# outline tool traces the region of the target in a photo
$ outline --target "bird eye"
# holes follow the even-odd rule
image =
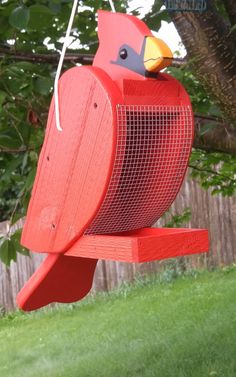
[[[126,49],[121,49],[119,54],[121,59],[126,59],[128,55],[128,53]]]

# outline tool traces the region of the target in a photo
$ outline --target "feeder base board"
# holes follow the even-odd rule
[[[86,235],[80,238],[71,248],[68,252],[63,255],[59,254],[49,254],[40,266],[25,285],[18,295],[17,300],[18,306],[22,309],[27,311],[34,310],[53,302],[72,302],[77,301],[84,297],[89,291],[92,285],[95,267],[98,259],[105,259],[129,262],[144,262],[169,258],[191,254],[205,252],[209,249],[208,230],[200,229],[145,228],[135,231],[109,235]]]
[[[193,254],[207,252],[209,248],[208,230],[202,229],[165,228],[164,228],[145,228],[135,231],[106,235],[84,235],[63,255],[68,256],[73,256],[97,259],[112,260],[138,263],[164,259]]]

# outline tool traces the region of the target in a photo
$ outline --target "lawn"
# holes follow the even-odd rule
[[[43,310],[30,314],[17,313],[0,318],[0,377],[130,377],[134,376],[151,377],[205,377],[209,376],[230,377],[236,376],[236,268],[232,267],[212,272],[203,272],[171,279],[168,274],[145,281],[139,280],[132,286],[125,286],[118,291],[84,300],[81,304],[61,306],[58,308]]]

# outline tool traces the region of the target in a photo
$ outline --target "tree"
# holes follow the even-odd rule
[[[171,72],[185,84],[190,93],[195,112],[201,112],[195,116],[195,135],[194,146],[204,151],[195,150],[192,155],[192,160],[190,165],[194,170],[193,174],[201,179],[202,184],[205,188],[213,187],[213,193],[221,192],[225,195],[231,195],[235,192],[236,184],[235,176],[236,172],[235,166],[236,146],[236,2],[232,0],[207,0],[207,11],[202,13],[184,12],[159,13],[163,1],[156,0],[150,13],[146,18],[149,24],[158,21],[155,15],[173,21],[179,33],[187,51],[186,59],[187,63],[182,70]],[[206,116],[202,117],[203,114],[209,114]],[[202,152],[207,151],[212,153]]]
[[[0,220],[10,219],[12,224],[25,214],[34,178],[38,156],[42,144],[49,103],[52,92],[53,81],[64,34],[67,26],[72,4],[71,0],[24,0],[20,3],[15,0],[1,0],[0,5],[0,151],[0,171],[1,175],[0,198]],[[205,187],[213,187],[214,193],[221,192],[227,195],[232,194],[236,188],[235,174],[236,136],[235,106],[236,102],[236,58],[235,54],[236,40],[236,12],[234,0],[208,0],[208,11],[202,14],[192,13],[169,13],[161,9],[162,1],[156,0],[149,14],[145,15],[145,20],[151,29],[158,31],[162,19],[174,22],[187,50],[187,58],[174,60],[174,67],[170,68],[170,72],[183,82],[190,94],[195,112],[195,126],[196,132],[194,145],[197,149],[193,153],[190,164],[197,176]],[[107,1],[80,0],[79,13],[75,17],[72,35],[72,42],[80,41],[76,51],[69,48],[65,61],[64,70],[77,63],[91,64],[98,44],[96,30],[96,12],[97,8],[110,9]],[[16,248],[24,253],[24,249],[19,249],[19,232],[14,236],[1,238],[0,258],[9,264],[10,260],[16,257]],[[117,11],[126,12],[127,0],[116,1]],[[133,13],[138,14],[138,9]]]
[[[176,14],[172,14],[172,19],[188,52],[188,57],[192,68],[196,76],[202,83],[206,91],[208,91],[220,109],[224,118],[228,120],[232,125],[236,126],[236,30],[236,2],[232,0],[228,0],[218,1],[208,0],[208,9],[206,13],[200,14],[190,14],[186,13],[180,16]]]

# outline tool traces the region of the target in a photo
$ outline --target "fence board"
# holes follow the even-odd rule
[[[200,228],[208,228],[210,233],[211,245],[211,249],[209,255],[204,255],[179,258],[179,264],[184,268],[198,268],[202,267],[206,268],[230,264],[236,261],[236,234],[235,230],[236,218],[236,196],[225,198],[220,195],[216,196],[211,196],[210,192],[204,190],[194,181],[189,178],[186,178],[181,190],[171,208],[171,214],[181,214],[185,208],[189,207],[191,210],[191,221],[185,226]],[[0,262],[0,308],[4,308],[4,310],[12,310],[15,306],[15,298],[17,293],[41,262],[44,256],[39,254],[32,254],[30,258],[20,255],[18,259],[17,263],[11,263],[10,269],[6,267]],[[162,269],[165,263],[161,262],[153,262],[141,264],[132,264],[104,261],[99,261],[95,275],[93,291],[101,291],[113,289],[126,281],[132,281],[138,275],[156,273]],[[0,223],[0,232],[6,231],[6,223]],[[163,226],[164,219],[160,219],[155,226]]]

